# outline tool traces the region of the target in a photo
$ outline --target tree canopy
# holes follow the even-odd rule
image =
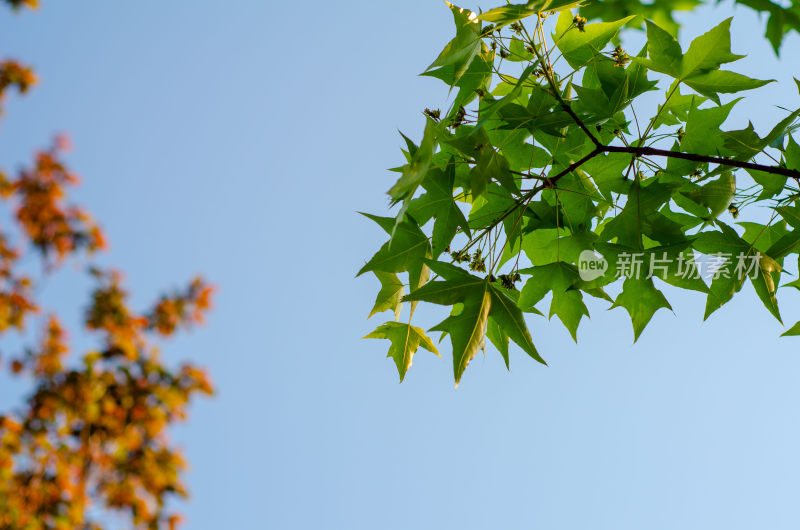
[[[188,494],[182,477],[187,464],[178,449],[167,437],[171,425],[185,418],[187,407],[194,395],[214,393],[207,373],[189,362],[172,368],[159,356],[161,341],[202,321],[211,304],[213,288],[201,278],[155,300],[151,306],[139,312],[130,307],[121,272],[94,266],[92,256],[106,247],[105,235],[87,212],[67,198],[79,178],[65,163],[64,154],[70,147],[67,137],[58,135],[51,146],[36,153],[28,165],[14,172],[0,170],[0,203],[3,221],[0,230],[0,335],[3,339],[0,366],[30,389],[17,406],[0,413],[0,528],[31,529],[102,528],[112,513],[132,528],[175,528],[181,519],[168,500]],[[82,329],[70,331],[86,333],[95,347],[85,352],[73,352],[63,318],[43,304],[41,291],[49,277],[68,263],[81,266],[96,284],[87,297]],[[0,117],[7,94],[13,90],[24,95],[38,83],[32,68],[11,59],[0,60]],[[36,7],[36,0],[6,0],[13,7]]]
[[[695,8],[700,2],[675,0],[591,2],[537,0],[473,12],[446,2],[455,22],[455,34],[422,75],[442,80],[451,92],[449,109],[424,109],[425,130],[418,141],[403,135],[405,164],[392,170],[399,176],[388,192],[392,213],[387,216],[364,214],[386,233],[387,241],[357,274],[373,273],[381,284],[371,315],[390,310],[396,316],[365,337],[387,339],[402,382],[420,346],[439,356],[430,331],[450,339],[456,385],[473,357],[490,343],[508,364],[511,341],[538,362],[545,363],[526,324],[526,314],[556,316],[576,341],[579,324],[589,313],[586,294],[629,313],[636,341],[657,310],[671,307],[659,285],[694,291],[706,297],[706,319],[750,282],[764,307],[779,321],[778,286],[800,288],[785,267],[800,251],[800,146],[793,136],[800,110],[787,110],[779,122],[745,128],[733,129],[725,125],[732,108],[773,80],[752,78],[735,67],[740,55],[728,19],[681,47],[673,12]],[[767,2],[740,2],[768,16],[765,35],[777,55],[787,32],[800,29],[800,9]],[[419,302],[445,306],[450,315],[427,331],[411,323]],[[647,45],[637,50],[624,50],[621,31],[645,31]],[[402,304],[409,305],[409,323],[399,321]],[[800,322],[790,327],[783,335],[800,335]],[[606,292],[613,283],[619,292],[613,297]],[[757,213],[769,210],[766,223]]]

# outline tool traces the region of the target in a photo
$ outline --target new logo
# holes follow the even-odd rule
[[[579,256],[578,263],[579,274],[582,280],[587,281],[591,281],[604,275],[608,268],[608,263],[604,257],[591,250],[583,250]]]

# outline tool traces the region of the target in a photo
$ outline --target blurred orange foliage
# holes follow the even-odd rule
[[[214,393],[206,372],[188,363],[172,369],[161,360],[155,341],[201,322],[210,308],[213,288],[200,278],[194,278],[186,288],[159,298],[149,310],[139,313],[130,308],[120,272],[87,267],[96,284],[84,316],[84,331],[97,335],[99,348],[79,355],[70,348],[67,331],[56,314],[44,311],[36,299],[42,279],[69,260],[86,260],[106,246],[105,236],[86,211],[68,202],[68,190],[79,182],[61,158],[70,145],[65,137],[58,137],[50,148],[36,153],[32,164],[13,175],[0,171],[0,203],[8,207],[7,218],[16,226],[0,227],[0,337],[15,331],[24,341],[28,321],[41,328],[40,334],[16,356],[0,360],[0,368],[8,366],[14,376],[27,379],[33,389],[24,404],[13,412],[0,416],[0,529],[55,529],[102,528],[97,514],[112,512],[127,519],[131,527],[175,529],[182,519],[166,507],[170,496],[186,496],[186,488],[181,478],[187,462],[166,437],[170,425],[185,418],[187,406],[194,395]],[[32,70],[13,61],[0,62],[0,103],[10,86],[24,94],[37,80]],[[41,278],[31,274],[30,257],[43,263]],[[35,0],[5,0],[14,7],[36,7]]]
[[[6,0],[7,3],[13,8],[17,9],[22,7],[26,7],[34,9],[38,7],[39,3],[38,0]]]

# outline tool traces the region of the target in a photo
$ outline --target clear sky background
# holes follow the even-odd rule
[[[219,391],[214,399],[197,401],[187,425],[174,431],[190,461],[191,501],[183,507],[190,529],[533,529],[794,529],[800,526],[799,340],[777,338],[782,329],[761,305],[750,287],[703,324],[703,297],[666,290],[676,313],[660,310],[635,346],[627,313],[594,303],[591,320],[582,323],[577,346],[557,321],[529,320],[535,343],[551,366],[543,367],[516,349],[509,374],[496,352],[474,359],[457,391],[453,388],[452,363],[421,350],[402,386],[383,341],[359,339],[385,320],[383,315],[365,321],[379,285],[373,277],[353,275],[382,243],[385,234],[355,211],[386,212],[385,192],[395,177],[385,169],[402,163],[398,129],[419,138],[424,107],[444,106],[448,90],[437,80],[417,77],[453,34],[450,13],[440,1],[370,2],[219,1],[75,2],[44,0],[41,10],[14,15],[0,10],[0,55],[33,64],[42,81],[27,98],[10,97],[0,128],[0,159],[6,169],[16,168],[58,131],[69,131],[76,147],[68,160],[84,181],[75,195],[106,228],[112,248],[100,261],[124,268],[136,304],[143,307],[160,292],[200,272],[220,288],[208,325],[165,345],[169,360],[191,359],[209,367]],[[780,80],[733,114],[732,126],[744,126],[749,116],[762,134],[784,115],[773,103],[800,104],[795,85],[800,38],[788,37],[781,67],[762,38],[763,22],[741,8],[734,22],[734,52],[751,56],[734,67],[755,77]],[[48,302],[78,323],[89,283],[55,276],[45,290]],[[683,42],[732,13],[726,3],[687,17]],[[7,407],[19,398],[20,386],[0,380],[0,403]],[[789,293],[782,306],[788,325],[800,319],[800,302]]]

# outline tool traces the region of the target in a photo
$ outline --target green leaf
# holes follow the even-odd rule
[[[560,11],[569,9],[579,6],[582,1],[566,0],[534,0],[521,5],[510,5],[492,9],[480,15],[478,18],[485,21],[492,22],[500,26],[507,25],[532,15],[547,11]]]
[[[679,86],[680,82],[676,80],[667,91],[667,98],[661,106],[655,119],[653,127],[657,128],[663,125],[677,125],[682,122],[690,122],[689,112],[698,109],[701,104],[707,100],[707,98],[694,94],[681,94]]]
[[[612,307],[625,307],[631,318],[634,331],[634,342],[636,342],[656,311],[661,308],[672,309],[662,292],[655,288],[652,279],[643,279],[631,277],[625,280],[622,293],[617,297]]]
[[[545,265],[561,261],[567,263],[577,263],[580,252],[592,248],[597,237],[594,233],[586,231],[575,232],[567,235],[559,236],[560,233],[566,233],[566,230],[548,229],[541,228],[525,235],[522,242],[522,249],[533,265]]]
[[[790,329],[785,332],[780,335],[782,336],[796,336],[800,335],[800,321],[796,323],[790,328]]]
[[[647,21],[648,48],[649,60],[642,62],[652,70],[667,74],[681,81],[699,93],[710,98],[719,104],[718,93],[730,93],[757,88],[772,81],[755,80],[734,72],[717,70],[721,64],[737,60],[743,57],[730,53],[730,18],[707,33],[694,40],[685,55],[673,36],[652,22]]]
[[[708,297],[704,319],[707,319],[716,310],[731,299],[733,295],[741,289],[745,278],[743,269],[736,275],[736,269],[731,267],[735,262],[738,266],[739,259],[753,259],[758,258],[758,267],[757,278],[750,278],[757,294],[766,308],[781,322],[781,319],[775,294],[777,284],[776,279],[780,274],[780,267],[771,257],[754,246],[755,238],[763,239],[764,230],[755,231],[756,235],[752,237],[753,241],[749,242],[739,236],[732,228],[725,224],[717,221],[717,225],[721,228],[720,232],[705,232],[700,234],[693,244],[696,249],[708,255],[720,253],[728,255],[727,275],[720,275],[712,281],[710,288],[711,292]]]
[[[447,118],[452,119],[460,107],[468,105],[476,98],[478,89],[488,92],[490,87],[494,54],[488,50],[487,46],[482,46],[481,51],[471,62],[467,70],[456,80],[456,65],[451,64],[446,66],[424,72],[419,75],[438,78],[450,86],[460,88],[453,102],[451,111]]]
[[[517,204],[513,197],[503,188],[495,184],[488,184],[487,191],[473,200],[473,205],[469,215],[469,226],[473,229],[478,229],[487,227],[495,220]],[[486,174],[478,174],[479,177],[488,178]]]
[[[576,85],[575,89],[579,97],[578,102],[575,106],[577,111],[579,110],[586,114],[595,116],[599,119],[606,119],[611,117],[616,111],[615,105],[611,103],[605,93],[600,88],[589,88]]]
[[[731,43],[730,38],[730,25],[733,18],[728,18],[716,27],[692,41],[687,51],[682,58],[681,78],[689,78],[696,74],[718,69],[721,64],[736,61],[746,56],[732,54],[730,50]]]
[[[446,169],[431,171],[422,183],[427,193],[416,199],[412,200],[409,206],[408,213],[419,222],[424,224],[431,218],[436,218],[432,234],[432,252],[434,258],[439,256],[450,243],[460,227],[470,238],[470,230],[466,219],[463,213],[456,203],[452,195],[455,181],[455,161],[451,158]]]
[[[782,193],[785,187],[788,177],[754,170],[747,170],[748,173],[755,182],[763,187],[762,191],[758,198],[760,200],[772,198]]]
[[[723,145],[726,150],[726,154],[732,155],[735,158],[741,160],[748,160],[754,157],[761,152],[763,142],[761,138],[755,133],[752,122],[749,122],[747,128],[734,131],[725,131],[721,133],[723,140]]]
[[[680,144],[680,150],[684,152],[716,156],[722,149],[722,138],[719,130],[738,100],[734,100],[722,106],[703,109],[690,109],[688,116],[685,134]],[[668,172],[682,176],[689,175],[701,165],[696,162],[674,158],[669,158],[667,165]]]
[[[446,280],[452,280],[467,277],[473,277],[470,273],[463,269],[452,264],[439,261],[430,260],[426,260],[426,264],[432,271],[434,273]]]
[[[422,260],[431,256],[430,244],[427,237],[413,220],[407,218],[397,225],[394,235],[389,242],[385,243],[377,253],[362,267],[357,276],[370,271],[377,271],[390,273],[409,272],[409,284],[412,291],[425,281],[427,268]],[[395,223],[394,219],[363,214],[374,221],[390,234]]]
[[[772,257],[767,254],[761,254],[759,262],[759,273],[756,279],[751,279],[755,290],[764,305],[777,320],[782,323],[782,321],[776,296],[777,286],[782,268]]]
[[[719,104],[718,93],[735,93],[740,91],[756,89],[776,80],[764,80],[752,79],[740,74],[728,71],[720,71],[718,70],[695,76],[690,79],[685,80],[683,82],[699,93],[710,98]]]
[[[369,318],[375,314],[388,310],[392,310],[395,314],[396,320],[399,319],[399,315],[402,308],[401,300],[404,293],[404,285],[394,273],[388,273],[380,271],[375,271],[374,273],[381,283],[381,288],[378,294],[373,308],[368,317]]]
[[[378,327],[364,338],[389,339],[391,344],[387,357],[391,357],[396,363],[401,383],[412,364],[413,356],[420,346],[439,356],[438,351],[432,342],[420,328],[408,324],[390,321]]]
[[[601,234],[601,240],[609,241],[615,238],[619,244],[629,247],[639,249],[643,248],[643,235],[662,244],[670,244],[686,240],[681,225],[668,218],[658,211],[661,206],[670,200],[671,190],[668,186],[655,181],[651,181],[643,185],[636,179],[632,185],[625,208],[619,214],[606,224]]]
[[[554,161],[567,168],[574,161],[580,158],[590,150],[593,146],[585,133],[577,127],[573,127],[566,130],[566,135],[554,136],[546,134],[536,134],[536,140],[549,151]]]
[[[510,369],[509,356],[509,336],[505,332],[502,326],[491,315],[488,319],[486,336],[497,349],[503,358],[507,369]]]
[[[784,154],[786,161],[787,168],[796,170],[800,170],[800,144],[799,146],[790,135]]]
[[[724,171],[719,178],[711,181],[702,186],[682,194],[695,202],[708,208],[709,214],[703,219],[709,222],[715,219],[728,208],[734,196],[736,189],[736,184],[734,174],[730,171]]]
[[[783,12],[779,9],[774,11],[773,11],[769,18],[767,23],[765,35],[770,42],[776,55],[779,53],[779,49],[785,32],[784,29],[784,21]]]
[[[622,193],[626,194],[631,185],[631,181],[625,178],[625,173],[632,160],[632,155],[621,153],[610,153],[606,155],[597,156],[585,163],[581,168],[591,176],[599,191],[609,202],[614,200],[612,193]]]
[[[480,25],[476,14],[468,10],[455,6],[449,2],[445,2],[452,12],[456,26],[457,34],[447,45],[427,70],[437,66],[455,65],[453,77],[455,83],[468,69],[472,61],[481,50]]]
[[[403,298],[403,301],[423,301],[443,305],[452,305],[456,303],[462,302],[472,294],[475,289],[482,288],[485,279],[470,275],[454,277],[445,281],[434,281],[430,282],[413,292]]]
[[[507,160],[490,146],[484,146],[481,150],[475,166],[470,170],[471,190],[473,197],[477,197],[486,192],[487,188],[492,180],[497,180],[509,193],[518,193],[519,189],[516,185],[515,181],[509,172],[510,167]]]
[[[603,58],[599,58],[588,65],[584,72],[583,81],[584,87],[574,86],[579,96],[579,102],[586,104],[585,99],[581,91],[586,91],[587,87],[601,91],[595,97],[604,104],[596,106],[602,107],[602,112],[596,113],[600,117],[611,117],[627,107],[631,99],[640,93],[653,87],[653,83],[648,82],[646,78],[646,70],[637,63],[626,69],[617,67],[613,61]],[[638,83],[639,87],[633,86]]]
[[[484,344],[486,328],[492,300],[489,290],[489,283],[483,280],[482,285],[476,286],[465,292],[466,296],[463,300],[463,309],[458,315],[452,315],[430,330],[446,332],[451,340],[453,351],[453,361],[456,386],[460,383],[461,378],[467,366]]]
[[[628,277],[634,275],[647,279],[649,276],[657,278],[671,285],[684,289],[694,290],[705,294],[709,293],[709,288],[699,276],[697,269],[691,270],[695,255],[691,248],[691,240],[679,243],[648,248],[644,250],[637,249],[609,243],[597,243],[596,248],[605,258],[609,264],[609,268],[602,276],[609,282],[621,276]]]
[[[507,296],[503,291],[495,286],[490,285],[491,305],[490,315],[493,320],[498,323],[505,333],[527,353],[533,358],[543,364],[547,364],[538,354],[524,320],[522,312],[514,301]]]
[[[504,60],[515,62],[534,61],[535,57],[526,47],[527,45],[521,40],[513,36],[508,47],[510,55]]]
[[[490,100],[488,96],[483,100],[489,103],[481,109],[479,120],[476,126],[476,131],[480,128],[501,109],[506,105],[517,99],[521,93],[523,88],[523,84],[538,65],[538,61],[526,67],[514,85],[513,89],[506,95],[500,99],[494,100]]]
[[[741,238],[751,246],[761,252],[767,252],[767,250],[787,233],[785,226],[782,222],[778,221],[767,225],[753,222],[743,222],[737,223],[746,230]]]
[[[645,65],[650,69],[654,71],[664,73],[676,78],[680,78],[683,68],[682,64],[683,58],[681,47],[675,38],[669,33],[651,21],[647,21],[647,42],[649,61],[645,61]]]
[[[783,149],[783,141],[786,133],[792,130],[792,124],[800,114],[800,109],[797,109],[773,127],[773,128],[763,140],[763,147],[769,146],[779,149]]]
[[[599,54],[624,25],[634,17],[632,16],[613,22],[589,24],[585,25],[585,31],[571,30],[572,22],[572,15],[567,11],[562,11],[558,19],[553,37],[559,50],[569,65],[573,68],[578,68],[586,64]]]
[[[559,180],[557,187],[543,192],[542,197],[549,202],[560,207],[562,216],[562,224],[575,231],[580,231],[580,227],[589,225],[596,209],[595,202],[606,202],[586,174],[577,171],[566,175]],[[564,170],[558,165],[554,165],[551,175]]]
[[[588,310],[583,301],[581,292],[577,287],[581,281],[576,267],[562,262],[520,270],[520,274],[530,274],[531,278],[527,281],[521,292],[518,304],[522,309],[531,307],[540,301],[548,292],[552,291],[553,295],[550,308],[549,317],[556,315],[568,330],[573,338],[577,343],[577,329],[583,316],[589,316]]]
[[[796,205],[792,206],[786,206],[776,209],[776,210],[787,223],[795,229],[800,228],[800,207]]]
[[[657,85],[657,81],[650,81],[647,77],[647,69],[641,61],[637,60],[631,63],[625,70],[628,84],[628,97],[632,99],[644,93],[652,90],[656,90]],[[647,56],[647,46],[645,45],[636,57],[643,58]]]
[[[525,141],[529,134],[527,130],[521,129],[514,131],[496,129],[489,132],[492,144],[501,146],[500,151],[508,162],[511,169],[516,171],[525,172],[533,168],[539,168],[544,167],[549,163],[551,158],[548,152],[538,145],[535,146]]]
[[[434,152],[437,144],[439,132],[439,124],[430,118],[427,118],[423,139],[419,147],[412,155],[409,164],[404,168],[402,176],[388,192],[394,203],[411,198],[425,177],[430,167]]]
[[[783,235],[779,238],[767,248],[766,253],[769,257],[775,260],[780,260],[786,256],[797,251],[800,246],[800,230],[794,230]]]

